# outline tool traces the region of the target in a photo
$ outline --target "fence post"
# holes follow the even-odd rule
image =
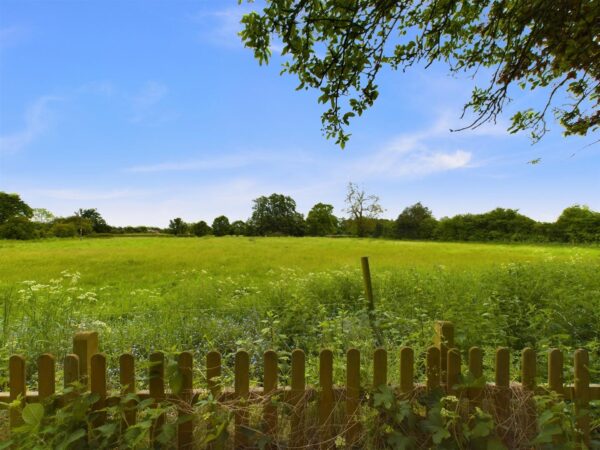
[[[365,294],[367,298],[368,318],[375,342],[375,346],[381,346],[383,343],[383,339],[379,328],[376,323],[374,299],[371,276],[368,257],[361,257],[361,264],[364,283],[365,290]]]
[[[451,322],[445,321],[437,321],[435,327],[434,345],[440,350],[440,369],[441,373],[440,376],[441,384],[443,385],[447,384],[447,356],[448,350],[454,348],[454,326]]]
[[[20,405],[24,407],[26,400],[26,369],[25,358],[20,355],[12,355],[9,360],[9,398],[11,402],[21,397]],[[22,418],[21,409],[11,408],[10,412],[9,423],[10,428],[17,427],[23,423]]]
[[[81,384],[84,389],[90,389],[90,383],[89,376],[91,369],[91,362],[92,356],[98,352],[99,344],[98,333],[94,331],[86,331],[82,332],[79,332],[74,335],[73,342],[73,353],[77,355],[79,359],[79,373]]]
[[[577,349],[574,355],[574,399],[576,410],[577,422],[577,426],[581,434],[581,441],[588,449],[590,445],[590,413],[589,409],[590,391],[589,386],[590,382],[589,367],[589,356],[587,351],[583,349]]]

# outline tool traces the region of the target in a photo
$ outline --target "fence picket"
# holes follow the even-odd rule
[[[495,362],[495,380],[496,390],[495,401],[498,429],[500,436],[503,436],[507,430],[507,427],[505,423],[510,410],[510,400],[511,396],[510,385],[510,354],[508,349],[504,347],[496,349]]]
[[[290,424],[291,428],[290,439],[290,447],[301,447],[305,446],[305,358],[305,353],[300,349],[295,349],[291,355],[291,390],[290,403],[292,407]]]
[[[178,396],[178,426],[177,437],[179,449],[190,449],[193,445],[193,424],[191,406],[192,408],[193,390],[193,357],[191,352],[183,352],[178,355],[177,364],[181,381],[181,387]]]
[[[441,360],[440,353],[440,349],[434,346],[430,346],[427,350],[426,357],[426,387],[429,392],[436,390],[440,387],[440,380],[441,373],[440,366]]]
[[[345,423],[347,427],[346,440],[348,447],[352,448],[356,446],[360,431],[360,425],[357,419],[359,413],[360,403],[360,352],[356,349],[349,349],[347,352],[346,391],[346,419]]]
[[[105,354],[97,353],[91,357],[90,373],[89,380],[91,393],[98,395],[98,400],[93,404],[92,408],[95,413],[92,423],[94,428],[96,428],[104,424],[106,420],[106,413],[104,409],[106,405],[107,387],[106,360]]]
[[[408,394],[413,390],[414,386],[414,353],[412,348],[408,347],[402,347],[400,350],[400,378],[399,382],[400,388],[400,392],[404,394]]]
[[[333,410],[334,406],[333,377],[333,352],[328,349],[320,351],[319,364],[319,385],[320,389],[319,410],[320,448],[326,449],[334,447],[332,440]]]
[[[590,382],[589,367],[589,356],[587,351],[582,349],[577,349],[574,355],[574,401],[576,410],[577,422],[577,426],[581,434],[581,441],[588,449],[590,446],[590,418],[589,409],[590,393],[589,386]]]
[[[235,416],[235,424],[234,445],[236,449],[248,447],[248,443],[247,434],[249,430],[248,423],[248,415],[245,407],[246,405],[249,393],[249,353],[243,350],[236,352],[235,361],[235,392],[237,402]]]
[[[263,357],[264,365],[264,385],[263,389],[264,399],[263,417],[264,425],[264,430],[273,442],[277,434],[277,407],[274,401],[273,394],[276,390],[278,385],[278,361],[276,352],[270,350],[265,352]],[[275,448],[274,444],[269,446],[269,448]]]
[[[447,356],[447,388],[448,392],[456,392],[457,386],[459,385],[461,373],[461,356],[460,352],[457,348],[453,348],[448,351]]]
[[[155,402],[155,406],[158,407],[158,404],[164,401],[165,397],[164,370],[164,362],[165,360],[163,352],[155,352],[150,355],[149,360],[150,364],[148,378],[149,376],[149,395]],[[160,448],[161,446],[156,440],[156,438],[160,432],[160,430],[165,422],[165,415],[161,415],[155,419],[151,429],[151,440],[154,448]]]
[[[133,354],[127,353],[121,355],[119,359],[119,364],[120,368],[119,372],[122,397],[125,396],[136,393],[135,366]],[[124,413],[124,419],[122,425],[125,428],[134,425],[136,422],[135,400],[130,400],[124,405],[126,409]]]
[[[522,350],[521,365],[521,383],[524,389],[528,391],[533,391],[535,387],[536,367],[536,358],[535,351],[530,348],[526,348]]]
[[[12,403],[14,401],[21,396],[20,404],[24,407],[26,399],[26,367],[25,358],[20,355],[12,355],[9,360],[9,398]],[[22,417],[20,409],[12,408],[11,407],[9,420],[11,429],[23,423]]]
[[[278,435],[286,430],[288,448],[303,448],[311,445],[326,449],[335,448],[337,435],[343,436],[346,448],[359,448],[362,444],[360,415],[362,403],[360,353],[357,349],[349,349],[346,355],[346,386],[333,387],[333,351],[321,350],[319,357],[319,389],[307,389],[305,374],[306,357],[302,349],[292,351],[290,390],[278,389],[278,355],[272,350],[263,354],[264,374],[262,396],[255,395],[259,390],[250,391],[250,356],[242,349],[235,354],[234,394],[221,385],[221,354],[215,351],[206,355],[206,373],[208,388],[216,401],[235,400],[234,448],[245,448],[256,443],[250,440],[250,405],[259,405],[259,398],[263,399],[262,428],[267,438],[267,449],[279,448]],[[67,355],[64,360],[64,388],[77,387],[71,391],[66,390],[59,404],[63,405],[88,387],[97,398],[92,408],[89,445],[98,445],[99,427],[106,422],[106,405],[127,402],[122,428],[136,424],[135,400],[128,397],[136,391],[135,362],[132,354],[122,354],[119,359],[120,391],[109,398],[107,387],[107,363],[104,353],[89,353],[98,347],[97,332],[77,333],[73,341],[76,353]],[[510,351],[506,348],[497,348],[495,355],[495,383],[488,385],[493,395],[490,399],[499,438],[508,439],[513,419],[519,419],[522,439],[531,440],[537,432],[537,416],[533,396],[536,391],[536,355],[533,349],[527,347],[521,352],[520,383],[510,387]],[[574,384],[565,386],[563,378],[563,353],[554,348],[548,354],[548,388],[573,401],[580,444],[589,446],[591,437],[590,401],[600,399],[599,385],[590,385],[589,356],[587,351],[580,349],[574,353]],[[432,391],[444,386],[449,393],[460,395],[461,373],[461,352],[453,347],[454,327],[446,321],[436,324],[436,345],[427,348],[425,365],[426,385],[416,387],[419,396],[422,388]],[[0,394],[0,402],[21,399],[22,406],[28,401],[42,401],[55,393],[55,358],[49,354],[43,354],[37,359],[38,393],[27,396],[25,359],[17,354],[9,358],[9,394]],[[191,419],[191,408],[196,399],[193,388],[193,358],[191,352],[182,352],[177,359],[177,374],[181,376],[181,390],[174,387],[168,398],[176,400],[177,416],[177,448],[192,448],[194,425]],[[468,353],[467,401],[461,402],[471,413],[475,406],[482,406],[484,379],[482,349],[473,346]],[[165,391],[165,357],[162,352],[150,354],[149,395],[158,405],[168,397]],[[415,372],[414,349],[403,346],[399,352],[400,383],[392,387],[405,396],[415,392]],[[387,385],[387,351],[380,348],[373,352],[373,392],[378,386]],[[290,425],[279,421],[277,404],[272,399],[275,394],[291,406]],[[316,400],[315,409],[311,408],[317,414],[318,428],[306,430],[307,399]],[[152,423],[151,444],[156,448],[164,447],[156,438],[166,420],[165,413]],[[21,408],[12,408],[9,417],[10,429],[23,423]],[[513,405],[511,397],[519,388],[523,393]],[[336,406],[336,401],[344,401],[345,412]],[[552,443],[561,446],[564,442],[557,438]],[[374,421],[385,420],[382,412]],[[373,444],[383,444],[376,435]],[[140,392],[141,399],[146,397],[146,392]]]
[[[561,351],[557,349],[551,349],[548,355],[548,383],[549,389],[559,394],[564,394],[563,385],[563,355]]]
[[[468,396],[473,406],[480,406],[482,397],[483,389],[481,385],[481,381],[483,376],[483,351],[478,347],[472,347],[469,349],[468,362],[468,369],[472,378],[473,386],[470,386],[467,391]]]
[[[206,359],[206,372],[207,382],[208,388],[212,395],[214,399],[218,399],[219,395],[221,391],[221,354],[216,351],[212,351],[207,354]]]
[[[387,351],[382,348],[377,348],[373,355],[373,387],[377,388],[381,386],[387,385]]]
[[[37,361],[38,375],[38,396],[41,402],[55,393],[55,359],[53,355],[49,354],[41,354]]]
[[[530,348],[526,348],[522,350],[521,359],[521,385],[525,394],[525,398],[523,399],[526,422],[522,425],[530,438],[534,438],[537,426],[536,403],[535,405],[534,395],[536,383],[536,355],[534,350]]]

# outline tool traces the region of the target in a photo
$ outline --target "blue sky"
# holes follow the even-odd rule
[[[32,207],[44,207],[59,215],[68,215],[78,208],[96,207],[112,225],[141,224],[166,226],[170,218],[179,216],[189,221],[208,220],[225,213],[232,220],[249,218],[252,198],[276,192],[291,195],[304,215],[315,202],[332,203],[340,216],[347,183],[352,180],[380,197],[387,217],[395,217],[403,208],[420,200],[439,217],[467,212],[482,212],[498,206],[514,208],[538,220],[554,220],[563,208],[579,202],[600,211],[600,144],[587,146],[599,136],[564,138],[557,123],[543,141],[532,146],[527,135],[507,135],[506,130],[510,111],[541,103],[542,94],[517,91],[506,115],[495,125],[489,124],[476,131],[448,132],[467,123],[460,120],[461,107],[468,97],[474,81],[466,77],[450,78],[442,66],[400,73],[385,71],[380,80],[380,96],[375,106],[351,126],[352,139],[344,151],[322,137],[317,93],[295,91],[296,79],[279,75],[281,58],[276,54],[270,65],[260,67],[236,36],[239,19],[248,6],[238,6],[236,0],[192,1],[59,1],[0,0],[0,190],[19,193]],[[537,165],[526,164],[539,156],[543,161]]]

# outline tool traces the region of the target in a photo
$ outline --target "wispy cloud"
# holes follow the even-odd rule
[[[246,14],[257,8],[252,5],[245,4],[235,7],[230,7],[214,11],[200,11],[190,16],[192,21],[201,26],[200,36],[201,40],[218,46],[230,48],[242,48],[243,44],[239,34],[243,27],[241,23],[242,17]],[[282,52],[284,46],[279,40],[271,43],[270,48],[273,54],[278,54]]]
[[[132,99],[132,111],[131,122],[138,123],[149,121],[154,122],[161,122],[171,117],[168,113],[157,112],[156,106],[168,95],[168,87],[162,83],[155,81],[147,81]]]
[[[191,20],[201,26],[200,34],[200,38],[213,44],[226,47],[237,48],[242,48],[241,38],[238,35],[242,28],[240,22],[244,14],[250,11],[249,6],[241,6],[237,7],[231,7],[215,11],[201,11],[196,13],[191,16]]]
[[[122,199],[147,196],[156,191],[146,190],[119,189],[115,190],[96,190],[68,189],[36,189],[31,192],[37,196],[60,200],[68,200],[89,201]]]
[[[471,167],[473,167],[473,156],[471,152],[461,148],[447,149],[448,145],[437,141],[449,135],[448,123],[445,117],[441,117],[429,128],[418,132],[402,134],[392,139],[368,156],[352,162],[348,171],[355,174],[364,179],[375,178],[404,179],[417,178],[438,173]]]
[[[16,44],[24,38],[28,32],[26,29],[20,26],[12,25],[14,26],[9,26],[0,28],[0,49],[5,48],[12,46]]]
[[[0,154],[11,154],[21,151],[29,145],[47,129],[51,120],[51,116],[48,104],[62,99],[59,97],[49,95],[38,98],[26,111],[24,118],[25,125],[22,130],[6,135],[0,136]]]
[[[300,152],[289,151],[276,153],[268,152],[250,152],[238,153],[216,157],[175,162],[168,162],[153,164],[135,166],[125,169],[126,172],[137,173],[146,173],[169,172],[220,170],[235,169],[245,167],[256,164],[273,163],[285,164],[286,163],[295,165],[309,163],[313,161],[313,159]]]

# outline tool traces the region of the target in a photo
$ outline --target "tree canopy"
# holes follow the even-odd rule
[[[331,204],[317,203],[313,207],[309,212],[306,219],[307,233],[312,236],[322,236],[334,234],[338,227],[338,220],[333,213],[334,208]]]
[[[230,234],[231,230],[231,227],[229,219],[226,216],[222,215],[216,218],[215,218],[212,224],[212,228],[214,236],[224,236]]]
[[[396,220],[395,227],[396,237],[403,239],[427,239],[431,238],[437,223],[430,209],[419,202],[409,207],[405,208]]]
[[[534,141],[545,135],[547,116],[553,111],[567,135],[584,135],[600,126],[600,6],[597,0],[460,0],[267,0],[261,12],[253,11],[243,17],[242,39],[261,64],[270,60],[273,40],[283,43],[282,55],[288,55],[282,71],[296,76],[299,81],[298,89],[314,88],[320,91],[319,102],[329,105],[322,116],[323,132],[343,147],[349,138],[346,128],[355,115],[360,115],[375,102],[379,93],[377,81],[381,69],[386,66],[402,71],[416,65],[429,66],[437,61],[446,64],[450,72],[474,75],[489,69],[489,80],[482,86],[475,86],[463,112],[474,112],[474,118],[466,128],[476,128],[486,122],[495,120],[510,99],[508,89],[515,85],[528,90],[543,89],[547,99],[546,104],[540,109],[527,108],[514,114],[509,131],[529,130]]]
[[[23,201],[18,194],[11,194],[3,192],[0,192],[0,225],[12,218],[21,217],[28,219],[32,217],[33,213],[32,208]]]
[[[274,193],[268,197],[262,196],[254,200],[253,211],[250,221],[250,225],[258,235],[269,235],[278,234],[296,236],[302,236],[304,233],[304,225],[303,216],[296,211],[296,203],[291,197]]]

